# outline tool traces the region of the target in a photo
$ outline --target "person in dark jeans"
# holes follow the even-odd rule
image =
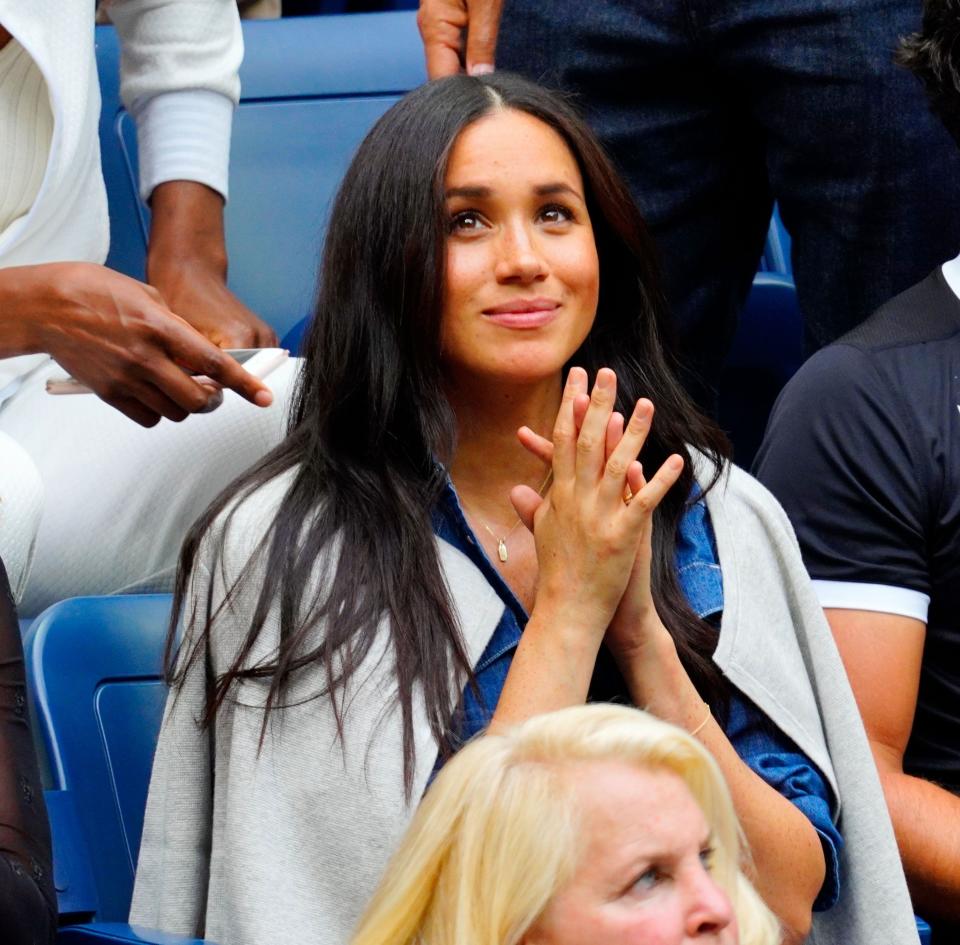
[[[28,720],[23,655],[18,621],[4,566],[0,559],[0,928],[4,945],[46,945],[54,940],[57,924],[57,902],[54,888],[50,835],[38,766]]]
[[[856,325],[881,303],[920,279],[960,245],[960,155],[924,106],[921,89],[891,61],[899,38],[919,27],[921,3],[895,0],[421,0],[420,21],[431,77],[459,70],[509,69],[575,94],[592,125],[625,174],[661,250],[668,292],[688,370],[688,387],[711,410],[720,367],[735,330],[737,315],[756,269],[774,198],[793,241],[793,266],[809,354]],[[461,57],[461,30],[467,29]]]

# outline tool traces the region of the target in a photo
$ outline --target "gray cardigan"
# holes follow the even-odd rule
[[[271,723],[259,755],[258,743],[267,682],[244,680],[210,732],[196,726],[206,693],[207,669],[219,673],[231,663],[263,575],[255,572],[239,595],[217,615],[210,646],[167,705],[153,769],[130,922],[183,934],[203,935],[223,945],[344,945],[401,837],[430,775],[437,751],[422,711],[415,720],[416,762],[411,802],[403,797],[400,712],[384,709],[391,684],[385,632],[353,680],[348,701],[345,745],[339,746],[329,699],[315,697],[315,684],[300,673],[282,716]],[[723,575],[725,608],[715,660],[725,674],[818,764],[838,798],[845,844],[841,859],[842,898],[832,910],[816,915],[810,941],[819,945],[898,945],[918,942],[911,907],[891,827],[865,735],[835,645],[805,571],[790,524],[780,506],[755,480],[733,466],[707,498]],[[240,505],[223,539],[223,559],[211,571],[209,546],[201,552],[189,599],[203,602],[209,590],[216,605],[255,547],[290,483],[287,475],[262,488]],[[484,578],[462,554],[441,541],[441,562],[459,617],[468,655],[475,665],[504,608]],[[278,619],[272,612],[251,661],[267,656],[276,645]],[[315,580],[323,581],[323,563],[317,563]]]

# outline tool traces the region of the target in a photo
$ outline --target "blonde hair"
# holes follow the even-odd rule
[[[443,767],[412,821],[352,939],[352,945],[516,945],[575,870],[580,846],[577,806],[569,767],[589,761],[617,761],[656,771],[668,771],[680,777],[700,807],[712,832],[712,875],[730,899],[738,923],[741,945],[772,945],[779,941],[779,925],[741,870],[746,848],[729,793],[717,764],[702,745],[685,732],[640,710],[605,703],[569,708],[538,716],[502,733],[484,735],[470,743]]]

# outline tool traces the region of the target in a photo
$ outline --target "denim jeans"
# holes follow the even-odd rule
[[[928,109],[920,82],[891,62],[898,38],[920,27],[921,2],[901,0],[505,0],[496,65],[575,94],[584,113],[626,177],[660,247],[667,288],[693,393],[707,405],[758,262],[774,198],[793,241],[793,265],[809,353],[852,328],[883,302],[920,279],[960,249],[960,151]]]

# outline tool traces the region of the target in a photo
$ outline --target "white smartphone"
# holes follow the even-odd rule
[[[268,375],[289,357],[289,351],[281,348],[248,348],[244,349],[223,349],[225,353],[234,359],[256,378],[263,379]],[[45,386],[47,394],[58,395],[88,394],[92,393],[91,389],[77,379],[68,376],[60,378],[49,378]],[[217,384],[206,376],[193,375],[197,381],[212,384]]]

